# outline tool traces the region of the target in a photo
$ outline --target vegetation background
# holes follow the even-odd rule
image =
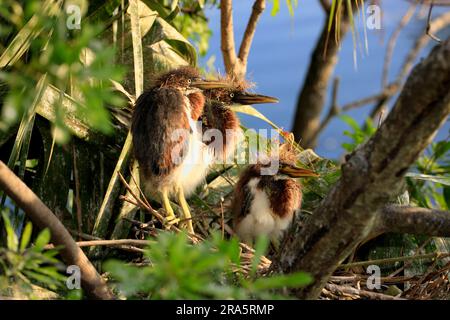
[[[235,27],[227,30],[225,8],[231,1],[196,1],[192,0],[26,1],[3,0],[0,10],[0,158],[45,204],[72,235],[70,239],[45,229],[49,220],[39,218],[16,193],[19,188],[7,188],[9,180],[3,168],[1,201],[0,296],[39,298],[112,298],[111,290],[105,286],[104,277],[120,298],[285,298],[300,297],[345,298],[448,298],[449,241],[445,223],[427,231],[405,229],[377,237],[358,234],[342,251],[343,257],[330,258],[329,264],[316,262],[328,268],[320,280],[307,265],[286,266],[287,256],[278,256],[263,238],[252,249],[231,239],[227,208],[232,189],[242,166],[216,167],[189,202],[198,217],[195,222],[199,237],[163,232],[158,229],[156,202],[140,200],[137,168],[133,163],[128,123],[135,97],[140,95],[155,73],[185,64],[198,65],[208,74],[218,70],[255,80],[261,92],[280,97],[280,106],[234,108],[242,115],[245,126],[274,127],[287,139],[291,127],[299,148],[317,147],[319,156],[309,150],[302,151],[302,163],[321,173],[320,179],[304,181],[304,202],[301,218],[313,221],[341,182],[341,149],[348,156],[361,151],[377,137],[377,129],[397,100],[412,66],[436,44],[423,30],[428,24],[432,32],[442,39],[448,37],[449,7],[436,5],[427,21],[429,6],[405,0],[396,3],[341,0],[325,1],[268,1],[269,10],[263,11],[266,1],[235,1]],[[447,223],[450,204],[450,158],[449,123],[447,118],[435,140],[418,159],[412,157],[407,170],[397,177],[408,184],[400,190],[383,184],[384,188],[391,191],[389,199],[370,201],[370,212],[378,212],[379,205],[396,204],[429,210]],[[67,290],[65,264],[88,257],[82,264],[92,278],[82,278],[83,291]],[[383,288],[374,293],[358,287],[359,280],[367,278],[366,265],[381,264],[384,279]],[[367,31],[363,14],[368,4],[378,4],[385,13],[383,20],[388,28],[378,31]],[[219,52],[220,44],[231,40],[234,31],[237,42],[251,50],[249,55]],[[253,41],[243,34],[253,19],[259,20]],[[286,252],[301,252],[292,244],[286,243]],[[438,125],[430,120],[427,130],[434,132]],[[283,273],[277,274],[275,266],[279,261]],[[95,293],[93,283],[106,290]],[[405,144],[404,149],[416,150],[414,146]],[[73,245],[72,236],[84,251]],[[441,90],[440,77],[434,85]],[[443,77],[448,76],[448,69],[442,69]],[[283,53],[295,55],[288,60]],[[371,47],[365,52],[366,40]],[[234,58],[239,62],[229,67]],[[385,45],[377,44],[383,38]]]

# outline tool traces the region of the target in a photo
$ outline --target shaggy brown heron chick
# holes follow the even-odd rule
[[[206,101],[203,113],[201,117],[205,143],[210,147],[209,149],[213,154],[213,159],[221,163],[225,163],[234,153],[240,138],[240,121],[236,114],[230,107],[233,105],[246,105],[270,103],[277,103],[279,99],[272,97],[246,91],[253,85],[243,80],[237,80],[228,77],[220,80],[229,85],[226,87],[220,87],[204,91]],[[212,129],[220,132],[221,140],[219,144],[214,132],[209,135],[205,132]]]
[[[169,196],[176,195],[187,223],[188,232],[194,233],[193,229],[189,207],[184,196],[193,191],[203,177],[196,172],[205,172],[205,162],[198,157],[204,154],[206,146],[201,141],[201,130],[196,123],[203,111],[205,99],[201,89],[211,89],[228,85],[220,81],[202,80],[197,70],[189,67],[183,67],[160,75],[154,82],[153,86],[139,97],[136,102],[132,118],[131,130],[133,138],[133,144],[134,154],[139,164],[141,180],[145,193],[153,195],[158,195],[167,214],[166,221],[168,225],[179,222],[170,204]]]
[[[311,170],[301,168],[296,166],[297,156],[293,146],[289,143],[285,143],[280,146],[279,159],[279,169],[277,174],[273,175],[263,175],[261,171],[265,165],[259,163],[254,165],[251,165],[242,172],[234,191],[234,196],[232,204],[233,226],[234,230],[240,239],[248,244],[252,244],[257,237],[262,235],[267,236],[277,248],[284,231],[289,227],[295,215],[301,206],[302,198],[301,184],[294,178],[304,177],[319,176]]]

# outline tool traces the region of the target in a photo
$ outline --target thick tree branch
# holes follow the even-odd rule
[[[77,245],[69,233],[62,224],[45,204],[0,160],[0,187],[10,198],[14,200],[19,207],[22,208],[35,225],[42,229],[47,227],[50,230],[53,244],[57,246],[62,246],[61,253],[64,260],[67,265],[77,265],[81,271],[81,281],[83,288],[88,296],[95,299],[113,299],[114,297],[104,281],[82,251]]]
[[[304,81],[303,86],[297,101],[296,112],[292,130],[297,141],[301,141],[302,146],[306,148],[315,146],[315,137],[320,125],[320,118],[324,105],[330,78],[333,72],[338,59],[339,44],[333,38],[336,32],[336,23],[334,23],[330,31],[328,31],[328,15],[324,21],[320,37],[312,54],[307,73]],[[349,27],[349,19],[347,14],[343,13],[340,22],[340,33],[339,38],[342,40]]]
[[[234,30],[233,24],[232,5],[232,0],[220,0],[221,20],[221,48],[225,67],[228,75],[229,71],[233,70],[236,63],[237,58],[235,49]]]
[[[252,10],[240,47],[238,56],[236,54],[233,23],[232,4],[232,0],[223,0],[220,2],[221,18],[221,48],[225,67],[227,74],[237,78],[244,78],[246,73],[248,57],[256,28],[256,26],[260,16],[265,8],[265,0],[255,0]]]
[[[400,192],[404,175],[409,167],[432,140],[439,127],[443,124],[450,112],[450,38],[441,45],[434,48],[427,58],[414,68],[391,112],[373,137],[348,157],[346,162],[342,167],[342,176],[308,221],[291,237],[286,237],[284,247],[277,262],[278,268],[284,272],[291,272],[299,270],[309,272],[315,280],[311,285],[296,292],[298,297],[310,299],[317,298],[329,277],[336,268],[354,249],[362,241],[370,234],[377,223],[377,211],[392,195]]]
[[[378,213],[378,222],[374,229],[374,233],[390,232],[416,234],[444,237],[450,237],[450,212],[441,210],[435,210],[417,207],[401,206],[392,205],[382,208]]]

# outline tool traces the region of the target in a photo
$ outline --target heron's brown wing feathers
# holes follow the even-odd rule
[[[131,128],[133,137],[134,153],[137,160],[145,175],[151,175],[162,176],[166,175],[178,165],[174,160],[173,155],[182,157],[185,149],[185,144],[188,143],[188,136],[190,132],[189,120],[185,112],[185,106],[186,100],[181,91],[173,88],[155,88],[145,92],[138,98],[133,115]]]

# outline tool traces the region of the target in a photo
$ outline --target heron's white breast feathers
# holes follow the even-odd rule
[[[239,222],[236,227],[236,232],[243,241],[250,244],[259,236],[264,235],[271,239],[279,239],[283,233],[289,226],[291,222],[291,217],[286,217],[282,218],[274,214],[273,210],[271,208],[269,197],[265,191],[257,188],[260,178],[252,178],[247,185],[253,197],[249,211],[246,217]]]

